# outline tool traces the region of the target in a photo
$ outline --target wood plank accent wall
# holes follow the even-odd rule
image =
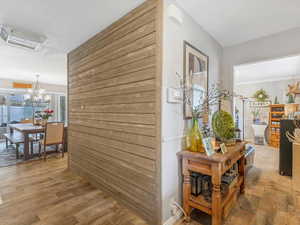
[[[149,0],[68,54],[68,77],[69,117],[68,148],[70,152],[69,157],[69,168],[76,173],[86,178],[92,183],[105,191],[110,192],[115,199],[129,207],[151,224],[161,224],[161,218],[160,155],[161,133],[161,64],[162,0]]]

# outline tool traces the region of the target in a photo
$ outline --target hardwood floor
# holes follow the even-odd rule
[[[0,168],[0,225],[103,225],[145,225],[145,222],[130,211],[120,205],[106,194],[93,187],[86,181],[79,177],[74,175],[67,171],[67,156],[64,159],[52,157],[45,161],[35,161],[15,166]]]
[[[250,170],[246,178],[246,193],[240,197],[236,206],[232,210],[224,225],[300,225],[300,192],[299,187],[293,186],[292,180],[288,177],[283,177],[278,174],[278,150],[272,149],[274,148],[257,146],[257,148],[254,167]],[[190,225],[210,225],[210,217],[206,215],[194,210],[192,217],[193,219]],[[184,225],[183,221],[175,225]]]
[[[145,225],[146,223],[130,211],[116,203],[112,198],[92,186],[80,177],[74,175],[67,171],[67,156],[63,159],[50,157],[46,162],[42,161],[35,161],[15,166],[0,168],[0,225],[121,225]],[[258,147],[255,162],[255,166],[249,172],[247,177],[246,194],[240,197],[238,203],[224,223],[226,225],[300,225],[300,193],[299,189],[293,188],[292,179],[278,175],[278,151],[268,148],[264,148]],[[210,217],[200,213],[194,210],[193,216],[194,220],[189,224],[194,225],[210,225]],[[185,223],[181,222],[177,225],[182,225]]]

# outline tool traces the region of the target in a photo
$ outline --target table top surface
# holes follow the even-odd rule
[[[218,153],[217,152],[210,156],[209,156],[205,153],[194,152],[188,151],[182,151],[177,153],[177,156],[180,157],[185,158],[189,158],[200,159],[213,162],[219,162],[221,163],[227,161],[225,160],[231,159],[233,155],[237,154],[242,150],[243,150],[245,146],[245,142],[238,142],[233,146],[227,147],[228,152],[224,153],[226,154]]]
[[[44,132],[45,128],[41,126],[30,124],[32,123],[28,123],[26,124],[9,124],[8,126],[12,129],[16,130],[20,132]]]

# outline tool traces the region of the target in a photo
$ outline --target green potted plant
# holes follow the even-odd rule
[[[288,99],[287,103],[290,104],[294,104],[295,103],[295,99],[293,95],[289,94],[288,95]]]
[[[260,114],[259,109],[255,109],[251,111],[251,112],[253,116],[253,124],[255,124],[259,122],[259,116]]]

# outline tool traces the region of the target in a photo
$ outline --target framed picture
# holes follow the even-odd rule
[[[221,144],[220,145],[221,151],[224,155],[227,151],[228,152],[226,145],[223,143]]]
[[[208,75],[209,61],[209,57],[199,50],[187,42],[185,40],[184,45],[184,84],[185,88],[184,95],[184,115],[185,119],[192,119],[192,110],[196,108],[202,103],[204,98],[207,93],[208,89]]]
[[[203,144],[207,155],[210,156],[214,154],[215,153],[214,148],[212,144],[212,140],[209,136],[208,138],[203,138]]]

